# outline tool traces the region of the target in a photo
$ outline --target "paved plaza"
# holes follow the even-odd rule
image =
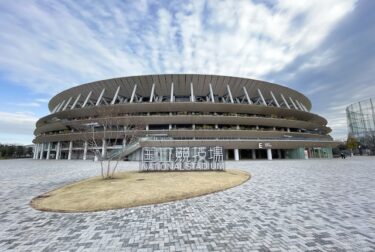
[[[32,198],[49,190],[99,173],[99,164],[89,161],[13,160],[0,161],[0,228],[0,250],[29,251],[220,251],[375,251],[375,158],[365,157],[359,158],[355,157],[344,160],[338,159],[327,160],[253,161],[227,162],[227,168],[239,168],[250,172],[253,176],[249,181],[235,188],[205,196],[170,203],[102,212],[73,214],[41,212],[30,208],[29,203]],[[138,163],[122,162],[120,170],[138,169]]]

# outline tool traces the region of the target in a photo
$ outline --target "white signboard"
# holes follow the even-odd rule
[[[175,171],[188,170],[186,171],[195,170],[225,170],[224,163],[224,155],[222,147],[214,146],[216,147],[142,147],[142,159],[140,165],[140,171]]]
[[[259,143],[258,145],[259,149],[268,148],[272,148],[272,144],[270,143]]]

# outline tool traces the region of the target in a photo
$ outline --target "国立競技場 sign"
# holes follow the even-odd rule
[[[214,146],[216,147],[142,147],[142,157],[140,165],[140,171],[169,171],[192,170],[225,170],[224,161],[223,147]]]

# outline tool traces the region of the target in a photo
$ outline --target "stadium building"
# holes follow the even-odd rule
[[[49,103],[50,114],[38,120],[35,131],[35,148],[34,159],[93,159],[93,149],[99,150],[103,155],[120,150],[128,149],[121,158],[132,160],[139,160],[142,147],[202,147],[219,146],[224,148],[226,159],[240,160],[245,159],[285,159],[328,158],[332,157],[332,148],[336,144],[329,135],[331,129],[327,126],[327,120],[320,116],[311,112],[311,102],[306,96],[294,90],[280,85],[252,79],[212,75],[184,74],[162,74],[115,78],[85,84],[68,89],[54,96]],[[121,135],[131,123],[140,126],[134,131],[139,136],[138,141],[130,149],[128,136]],[[94,126],[95,128],[95,146],[88,144],[88,139]],[[103,121],[111,122],[112,127],[104,127]]]

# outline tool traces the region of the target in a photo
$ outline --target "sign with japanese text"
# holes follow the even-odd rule
[[[140,165],[140,171],[180,171],[184,170],[188,171],[197,170],[225,170],[224,163],[224,155],[222,147],[214,146],[216,147],[142,147],[142,157]]]

